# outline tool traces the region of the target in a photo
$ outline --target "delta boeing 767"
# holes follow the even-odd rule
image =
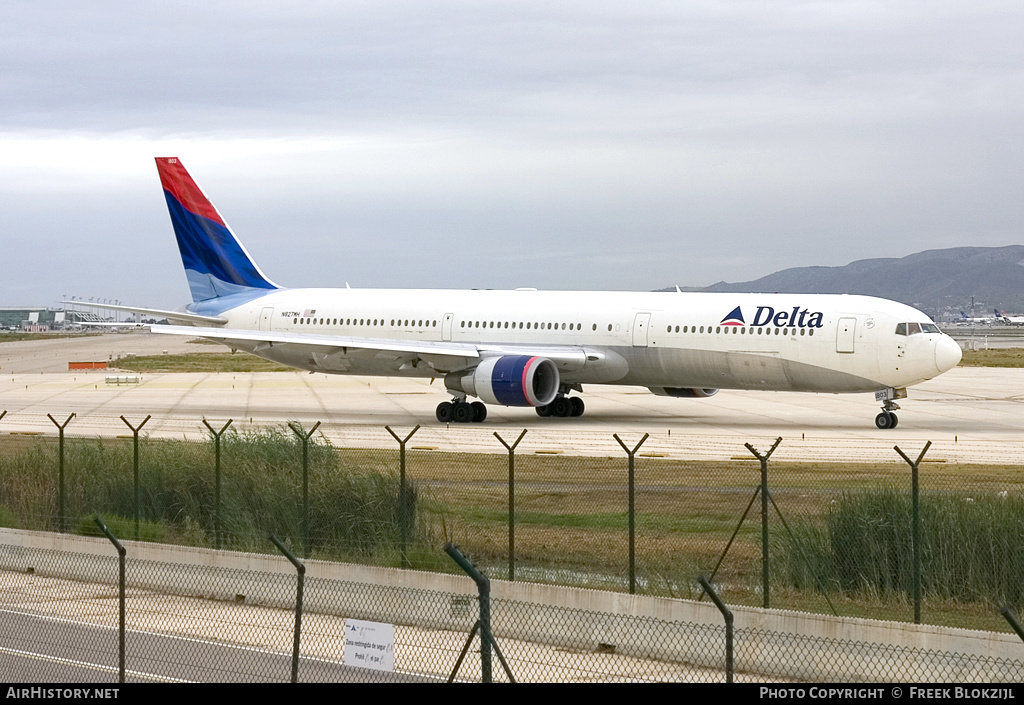
[[[961,348],[923,313],[902,303],[860,295],[634,292],[363,289],[343,288],[283,288],[264,274],[177,158],[156,158],[156,162],[193,301],[177,312],[108,305],[104,307],[166,317],[171,325],[152,325],[153,333],[201,337],[303,370],[333,374],[441,378],[452,397],[435,408],[440,422],[479,422],[485,420],[488,405],[533,407],[542,418],[583,415],[582,387],[595,384],[637,385],[668,397],[706,398],[723,389],[875,394],[883,409],[874,420],[880,430],[897,426],[896,399],[906,397],[906,388],[932,378],[959,364]]]

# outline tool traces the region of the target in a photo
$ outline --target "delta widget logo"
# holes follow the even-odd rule
[[[737,307],[723,318],[720,325],[731,326],[743,326],[745,323],[741,309],[738,305]]]

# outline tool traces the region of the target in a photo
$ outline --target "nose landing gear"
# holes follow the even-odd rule
[[[898,425],[898,416],[890,411],[884,410],[875,417],[875,423],[877,428],[882,430],[894,428]],[[898,405],[893,404],[894,408],[899,408]]]
[[[894,411],[901,408],[894,400],[907,397],[907,393],[906,388],[888,388],[875,393],[876,401],[882,401],[882,412],[875,417],[875,424],[877,428],[882,430],[895,428],[898,423],[898,418]]]

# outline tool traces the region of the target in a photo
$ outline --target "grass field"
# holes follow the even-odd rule
[[[266,360],[243,352],[197,352],[173,355],[139,356],[119,358],[109,365],[113,368],[137,372],[264,372],[296,371],[293,368]]]
[[[1024,367],[1024,348],[994,348],[985,350],[969,351],[964,351],[961,366],[1016,368]]]
[[[14,332],[0,332],[0,343],[9,342],[14,342],[28,340],[41,340],[89,337],[101,335],[100,333],[68,333],[58,332],[36,333]]]

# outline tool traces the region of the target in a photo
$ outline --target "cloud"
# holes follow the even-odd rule
[[[66,281],[80,292],[169,306],[185,294],[152,162],[154,155],[179,155],[272,278],[287,283],[468,287],[647,288],[751,279],[790,265],[836,265],[864,257],[898,256],[935,246],[1008,244],[1020,240],[1022,171],[1020,38],[1024,17],[1015,3],[836,2],[552,3],[403,2],[281,4],[213,1],[157,5],[12,2],[0,7],[0,24],[19,28],[0,47],[0,225],[8,241],[39,243],[74,257],[51,256],[44,276],[14,271],[4,285],[37,303],[53,300]],[[17,256],[37,260],[40,250],[17,244]]]

